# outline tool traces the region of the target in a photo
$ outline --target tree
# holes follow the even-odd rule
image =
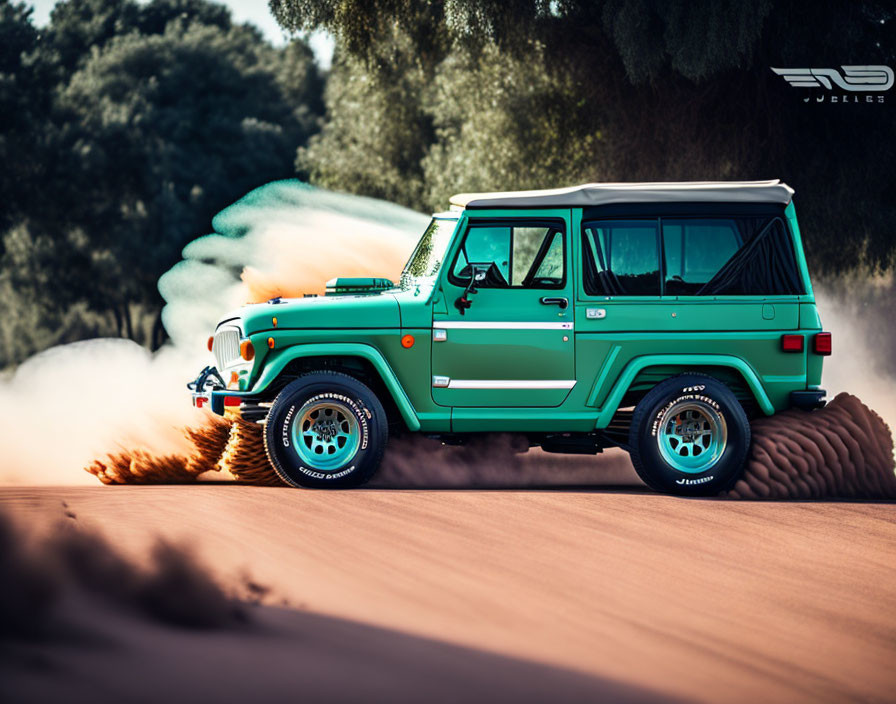
[[[183,245],[207,228],[213,214],[258,184],[289,174],[291,164],[290,152],[307,138],[308,124],[301,124],[269,65],[276,64],[275,52],[260,42],[255,32],[239,26],[223,31],[218,27],[175,20],[170,22],[164,34],[149,35],[129,34],[112,39],[101,51],[93,54],[61,93],[60,104],[80,127],[69,142],[72,150],[81,156],[79,198],[87,197],[88,207],[75,215],[75,224],[88,233],[95,266],[90,298],[92,308],[111,303],[120,314],[128,337],[133,335],[128,312],[131,303],[148,304],[158,299],[154,288],[159,275],[175,262]],[[109,250],[109,256],[98,260],[97,253]]]
[[[325,99],[329,119],[319,134],[312,138],[307,146],[298,149],[296,168],[318,185],[336,190],[350,190],[412,206],[419,206],[423,200],[423,158],[433,139],[432,119],[422,108],[422,93],[427,83],[427,73],[415,60],[409,39],[397,31],[381,55],[374,57],[375,67],[347,53],[337,55],[325,90]]]
[[[896,187],[889,173],[896,158],[896,126],[891,105],[812,106],[769,69],[774,66],[892,65],[896,48],[896,13],[883,2],[842,0],[811,6],[797,0],[561,0],[434,0],[423,5],[406,0],[270,0],[270,7],[284,28],[331,31],[345,55],[334,79],[348,86],[329,85],[325,136],[331,163],[358,162],[377,154],[360,179],[350,170],[309,170],[312,180],[364,194],[391,193],[404,176],[415,185],[423,171],[423,195],[416,207],[441,207],[452,192],[472,187],[492,190],[525,185],[565,185],[578,181],[749,179],[780,177],[795,185],[809,260],[816,269],[835,270],[861,263],[876,267],[891,266],[896,255]],[[429,144],[419,144],[421,134],[413,131],[407,155],[395,146],[400,123],[385,110],[360,107],[405,104],[418,123],[431,118],[434,128]],[[424,81],[376,81],[383,55],[391,50],[393,57],[388,66],[420,64]],[[393,42],[395,34],[407,37],[407,44]]]
[[[68,0],[55,6],[48,29],[38,35],[23,8],[0,0],[0,37],[21,38],[0,48],[0,106],[4,107],[0,120],[15,120],[16,91],[4,91],[13,79],[19,86],[34,74],[45,78],[43,102],[29,97],[20,101],[24,117],[15,123],[30,129],[28,140],[9,141],[16,125],[0,135],[0,151],[22,142],[27,156],[20,163],[39,165],[29,194],[7,174],[0,175],[2,194],[18,189],[12,197],[18,211],[6,218],[3,239],[9,246],[0,266],[0,289],[13,292],[19,305],[30,308],[14,335],[7,325],[0,337],[19,342],[0,348],[0,365],[21,359],[38,344],[76,339],[87,332],[116,333],[156,346],[163,338],[159,315],[162,303],[155,286],[159,276],[178,260],[182,246],[209,229],[212,216],[248,191],[264,183],[292,175],[295,150],[319,127],[323,83],[307,46],[300,41],[276,50],[251,26],[234,24],[226,8],[204,0],[157,0],[141,6],[131,0]],[[22,345],[24,325],[42,319],[64,331],[58,336],[34,334]],[[44,123],[35,125],[29,112],[41,106]],[[81,321],[65,324],[67,311],[76,311]],[[154,321],[152,333],[141,330],[144,323]],[[5,80],[7,64],[12,78]]]
[[[441,64],[432,85],[426,92],[426,108],[435,122],[436,138],[422,162],[427,189],[424,201],[429,209],[442,209],[450,193],[503,189],[541,188],[580,181],[600,168],[592,161],[597,142],[603,139],[600,115],[588,110],[569,85],[555,79],[543,66],[540,46],[532,45],[528,57],[511,56],[490,46],[470,57],[454,54]]]
[[[4,231],[20,218],[40,175],[40,163],[38,149],[48,117],[52,85],[35,60],[33,54],[38,44],[38,34],[31,22],[31,10],[23,4],[0,0],[0,161],[3,165],[3,173],[0,179],[0,232]]]

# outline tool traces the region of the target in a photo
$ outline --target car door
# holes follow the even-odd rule
[[[575,384],[574,310],[568,211],[553,211],[533,217],[499,215],[468,217],[462,225],[461,239],[440,280],[444,304],[434,309],[432,355],[432,395],[436,404],[447,406],[480,407],[540,407],[560,405]],[[472,293],[467,289],[474,274],[478,277]]]

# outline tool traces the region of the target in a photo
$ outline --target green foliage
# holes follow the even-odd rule
[[[351,54],[371,55],[387,40],[396,26],[410,38],[417,53],[426,52],[431,45],[460,47],[467,51],[490,44],[512,53],[528,53],[532,40],[550,45],[562,39],[570,29],[587,36],[612,42],[632,82],[639,82],[656,77],[667,66],[693,80],[703,79],[726,69],[746,66],[752,57],[774,0],[606,0],[597,3],[592,0],[440,0],[424,3],[400,0],[373,3],[366,0],[270,0],[271,11],[284,27],[295,30],[323,29],[337,35]]]
[[[375,57],[375,66],[348,54],[336,55],[325,94],[329,119],[319,134],[312,138],[308,146],[299,150],[296,165],[300,173],[306,173],[315,184],[336,190],[349,190],[411,206],[419,206],[423,196],[422,160],[433,138],[432,119],[422,110],[420,93],[427,82],[427,73],[417,62],[408,38],[397,31],[383,53]]]
[[[6,231],[21,214],[23,205],[39,177],[39,167],[28,145],[30,136],[43,126],[48,114],[47,82],[32,57],[38,42],[38,34],[30,20],[31,11],[23,4],[0,0],[0,161],[3,165],[3,175],[0,179],[0,232]]]
[[[886,104],[814,106],[770,71],[771,66],[893,65],[896,55],[896,13],[881,1],[840,0],[813,5],[795,0],[554,0],[437,0],[423,4],[399,0],[372,3],[365,0],[269,0],[282,26],[307,31],[324,29],[336,35],[341,58],[327,91],[327,118],[321,137],[298,158],[315,183],[358,193],[393,197],[421,209],[442,209],[452,192],[563,185],[586,181],[742,179],[782,178],[794,186],[810,264],[817,270],[837,271],[861,263],[875,270],[895,263],[896,189],[891,173],[896,157],[896,120],[892,119],[892,94]],[[402,66],[421,67],[396,79],[389,69]],[[417,129],[429,121],[433,131]]]
[[[431,88],[426,93],[426,108],[433,117],[436,128],[436,139],[423,161],[427,205],[432,209],[444,208],[447,194],[472,191],[541,188],[580,181],[594,172],[591,156],[601,138],[599,123],[568,86],[555,80],[544,68],[541,49],[533,44],[527,57],[513,57],[488,47],[471,60],[454,54],[441,65]]]
[[[130,0],[70,0],[57,4],[46,32],[36,34],[24,9],[0,0],[0,37],[9,39],[0,49],[0,120],[7,120],[0,136],[0,153],[21,170],[0,178],[0,193],[16,205],[16,212],[5,212],[5,254],[0,265],[0,285],[13,292],[24,320],[39,319],[74,339],[87,329],[127,336],[156,346],[162,339],[156,281],[179,258],[181,247],[209,228],[212,215],[258,185],[292,175],[295,150],[319,127],[323,85],[308,47],[298,40],[281,50],[268,45],[254,27],[234,24],[224,6],[202,0],[155,0],[142,6]],[[0,366],[23,359],[42,340],[60,340],[58,334],[23,336],[8,332],[18,324],[8,321],[0,338]],[[32,93],[21,97],[19,87],[27,87]]]

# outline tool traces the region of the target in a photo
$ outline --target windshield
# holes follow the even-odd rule
[[[418,278],[432,277],[438,272],[457,223],[456,219],[433,219],[423,234],[413,254],[404,268],[401,278],[402,282]]]

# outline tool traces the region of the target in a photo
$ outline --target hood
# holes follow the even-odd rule
[[[238,321],[244,336],[267,330],[297,328],[337,329],[352,328],[400,328],[400,320],[398,302],[392,293],[383,292],[375,294],[311,296],[293,299],[277,298],[265,303],[248,305],[222,319],[219,325]],[[272,322],[275,317],[278,323]]]

